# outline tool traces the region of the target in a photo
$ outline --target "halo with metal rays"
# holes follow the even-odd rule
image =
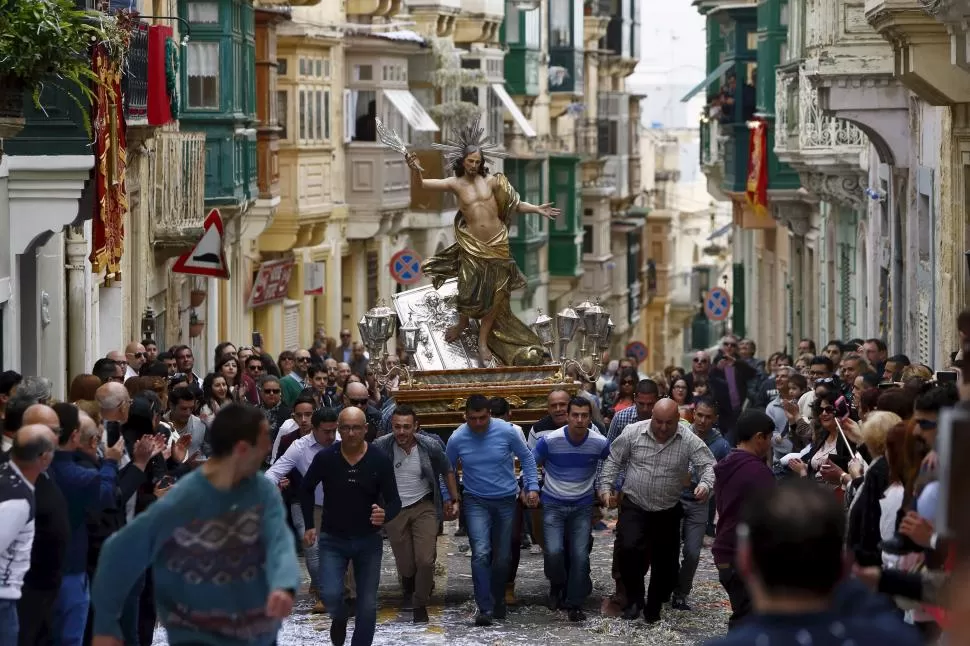
[[[491,158],[505,158],[509,155],[486,136],[484,127],[480,125],[481,113],[476,118],[463,126],[452,128],[452,138],[443,143],[433,143],[431,147],[441,151],[448,168],[453,168],[455,164],[464,158],[466,148],[471,147],[477,147],[481,155],[484,164],[488,164]]]

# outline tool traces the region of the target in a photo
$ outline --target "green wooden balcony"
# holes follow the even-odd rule
[[[551,48],[549,54],[550,79],[549,88],[549,93],[561,93],[582,94],[584,90],[584,51],[571,48]],[[555,73],[560,70],[559,74]]]
[[[514,96],[538,96],[540,92],[539,81],[541,52],[537,50],[512,46],[506,54],[504,63],[506,86],[509,93]]]

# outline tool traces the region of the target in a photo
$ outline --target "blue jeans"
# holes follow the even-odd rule
[[[580,505],[568,505],[543,502],[544,544],[544,572],[551,585],[558,588],[565,588],[565,608],[581,608],[592,589],[590,574],[589,547],[592,518],[592,506],[588,504]]]
[[[467,494],[464,499],[468,533],[472,555],[471,566],[475,600],[480,612],[490,614],[494,612],[496,604],[504,602],[504,590],[508,578],[509,560],[513,519],[516,508],[516,496],[511,496],[495,499],[486,499]]]
[[[56,646],[82,646],[90,601],[87,573],[64,574],[55,605],[54,618],[54,642]]]
[[[698,565],[706,529],[709,510],[708,501],[703,502],[682,500],[684,514],[682,520],[682,534],[683,546],[677,586],[673,592],[673,598],[685,601],[690,594]]]
[[[319,593],[319,582],[317,581],[319,569],[319,560],[317,543],[307,547],[303,541],[303,536],[308,528],[304,527],[304,522],[302,512],[302,506],[298,503],[291,503],[290,510],[292,521],[300,542],[303,547],[305,560],[310,579],[310,587],[317,589]]]
[[[0,599],[0,646],[18,646],[19,628],[19,623],[17,611],[17,600],[7,599]]]
[[[369,535],[350,538],[344,538],[324,533],[320,534],[318,539],[320,595],[334,621],[348,619],[344,602],[345,576],[349,563],[353,565],[357,593],[355,623],[351,646],[368,646],[372,644],[376,627],[377,611],[377,592],[380,579],[383,543],[381,535],[376,532]]]

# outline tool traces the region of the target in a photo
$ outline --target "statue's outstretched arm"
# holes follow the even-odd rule
[[[517,212],[525,214],[539,214],[551,220],[555,220],[561,213],[560,209],[554,207],[554,203],[552,202],[540,205],[534,205],[524,201],[519,201],[517,208]]]
[[[416,156],[412,153],[407,153],[406,160],[411,169],[412,183],[421,187],[422,189],[442,192],[449,191],[454,192],[455,188],[453,182],[454,178],[442,179],[426,179],[423,175],[424,170]]]

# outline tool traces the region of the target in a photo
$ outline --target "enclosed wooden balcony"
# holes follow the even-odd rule
[[[354,212],[376,214],[386,211],[406,209],[410,203],[410,172],[402,155],[389,149],[380,143],[355,141],[346,146],[346,200]]]
[[[155,154],[150,159],[150,176],[154,180],[155,208],[151,216],[151,241],[156,250],[169,250],[174,256],[195,244],[201,235],[205,218],[206,134],[201,132],[182,132],[160,131],[155,138]]]

